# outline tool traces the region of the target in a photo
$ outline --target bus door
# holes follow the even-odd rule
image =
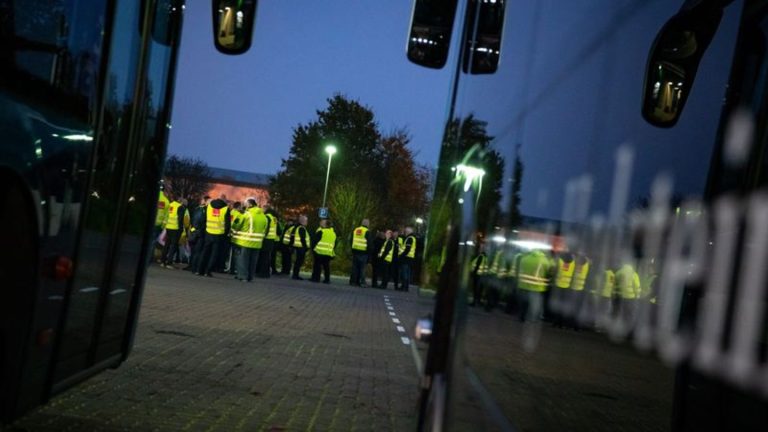
[[[616,431],[621,430],[766,430],[765,395],[765,269],[768,207],[763,194],[766,137],[766,26],[764,1],[689,1],[509,2],[503,1],[431,2],[417,0],[407,58],[428,67],[439,67],[448,50],[434,42],[450,40],[451,32],[418,14],[426,10],[445,12],[447,2],[456,5],[451,54],[456,74],[433,199],[425,272],[439,284],[423,385],[421,428],[432,430]],[[484,254],[488,269],[475,265]]]
[[[46,381],[75,251],[75,246],[85,193],[99,110],[99,92],[106,52],[105,33],[108,29],[108,1],[59,0],[46,2],[14,0],[0,4],[0,175],[2,179],[0,195],[20,198],[14,201],[3,201],[2,234],[0,265],[3,289],[0,313],[0,419],[5,419],[39,403],[45,393]]]
[[[154,242],[150,234],[153,223],[154,208],[144,204],[155,201],[164,157],[169,115],[168,106],[182,10],[181,2],[159,0],[142,2],[122,1],[116,3],[110,37],[110,56],[105,75],[102,109],[92,170],[77,257],[77,265],[62,326],[52,382],[54,392],[102,369],[106,365],[117,365],[127,355],[136,321],[140,296],[139,288],[143,282],[146,253]]]

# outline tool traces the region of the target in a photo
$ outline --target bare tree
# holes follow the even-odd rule
[[[173,193],[186,198],[197,200],[210,190],[211,186],[208,181],[212,174],[207,164],[198,158],[180,157],[172,154],[166,161],[165,176],[165,187]]]

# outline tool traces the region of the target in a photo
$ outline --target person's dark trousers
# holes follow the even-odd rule
[[[476,275],[471,275],[471,285],[472,289],[473,297],[472,301],[470,305],[473,306],[481,306],[482,289],[482,285],[480,280],[480,276]]]
[[[234,271],[234,269],[228,268],[227,264],[230,257],[231,245],[230,241],[221,241],[218,245],[218,256],[217,261],[214,262],[213,270],[219,272],[229,272],[230,270]]]
[[[190,259],[190,270],[194,273],[199,273],[202,267],[202,257],[204,249],[204,245],[205,235],[201,233],[195,241],[193,245],[192,251],[192,255]]]
[[[299,279],[300,270],[304,263],[306,253],[306,249],[300,248],[294,248],[296,256],[293,265],[293,275],[292,275],[294,279]]]
[[[409,291],[410,282],[411,278],[411,273],[412,265],[414,260],[410,258],[402,258],[399,263],[400,270],[401,287],[402,291]]]
[[[237,259],[237,271],[238,279],[251,282],[255,273],[258,260],[260,253],[260,249],[241,247]]]
[[[227,264],[225,267],[225,272],[232,274],[236,274],[238,267],[237,268],[240,251],[242,247],[232,243],[230,243],[230,247],[228,256],[227,260]]]
[[[270,267],[272,275],[278,274],[277,265],[277,256],[281,251],[283,246],[281,242],[277,241],[273,241],[274,243],[273,249],[270,255]]]
[[[393,281],[395,290],[398,291],[400,290],[400,262],[398,258],[395,258],[390,265],[390,276]]]
[[[162,255],[162,264],[167,265],[171,265],[174,261],[174,257],[178,251],[178,246],[181,234],[181,230],[166,230],[166,237]]]
[[[365,286],[365,269],[367,264],[368,258],[368,254],[364,252],[357,252],[353,251],[352,262],[352,269],[350,279],[350,284],[357,286]]]
[[[315,282],[320,282],[320,274],[322,270],[324,276],[323,283],[330,283],[330,265],[331,257],[324,255],[315,254],[314,256],[313,271],[311,280]]]
[[[388,284],[393,271],[393,265],[385,260],[380,260],[380,272],[382,275],[383,280],[381,286],[382,289],[387,289]]]
[[[274,240],[266,240],[266,238],[263,242],[260,254],[259,253],[258,270],[258,277],[263,278],[269,278],[271,274],[271,257],[274,245]]]
[[[381,269],[381,260],[377,256],[373,256],[371,260],[370,260],[372,268],[372,287],[377,288],[379,287],[378,280],[379,282],[379,277]]]
[[[290,274],[291,270],[291,263],[292,247],[287,245],[283,245],[282,249],[281,264],[281,274],[286,275]]]
[[[206,234],[204,242],[204,247],[200,265],[199,274],[203,274],[210,275],[219,259],[219,253],[222,248],[221,243],[227,240],[226,236],[222,234],[216,235]]]

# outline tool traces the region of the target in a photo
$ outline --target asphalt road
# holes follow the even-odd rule
[[[108,370],[53,398],[46,406],[38,408],[13,424],[8,430],[44,431],[125,430],[162,431],[397,430],[414,430],[418,377],[415,352],[423,356],[407,337],[417,317],[431,308],[431,301],[409,293],[350,287],[340,278],[330,285],[276,278],[245,284],[221,275],[213,279],[153,266],[149,271],[134,350],[128,361],[116,370]]]

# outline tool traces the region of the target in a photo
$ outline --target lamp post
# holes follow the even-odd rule
[[[337,151],[336,147],[332,145],[325,146],[325,151],[328,155],[328,164],[326,177],[324,191],[322,207],[325,208],[326,206],[327,191],[329,179],[330,170],[332,157]]]

